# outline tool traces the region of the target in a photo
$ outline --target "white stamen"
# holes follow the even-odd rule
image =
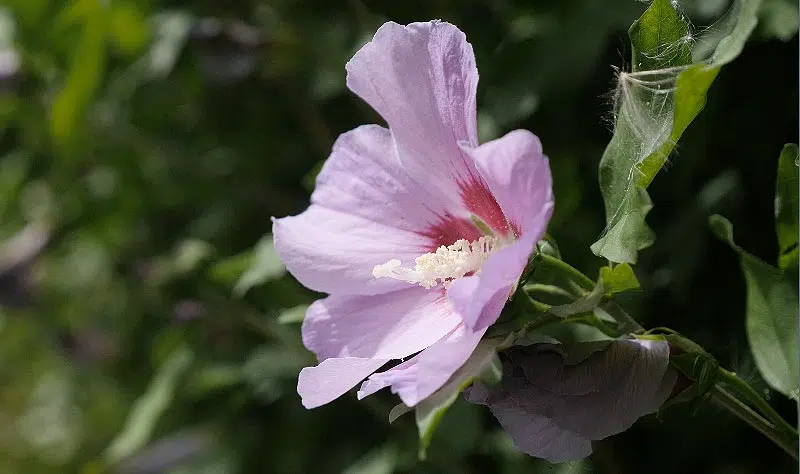
[[[400,260],[394,259],[374,267],[372,275],[376,278],[391,278],[417,284],[427,289],[433,288],[441,283],[447,288],[454,280],[462,277],[469,273],[479,274],[484,263],[492,252],[500,248],[501,242],[496,236],[482,236],[477,241],[471,242],[461,239],[448,246],[441,246],[434,252],[428,253],[416,258],[414,269],[403,268]]]

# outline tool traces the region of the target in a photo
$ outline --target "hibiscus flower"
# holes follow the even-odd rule
[[[488,327],[497,320],[538,241],[542,238],[553,209],[550,170],[537,136],[520,129],[482,145],[478,143],[476,113],[477,72],[472,47],[458,28],[441,20],[404,26],[391,22],[384,24],[347,64],[347,86],[376,110],[388,124],[388,129],[377,125],[361,126],[340,136],[319,175],[309,208],[299,215],[274,220],[274,243],[289,272],[306,287],[330,295],[310,305],[302,327],[304,345],[318,356],[319,364],[301,371],[297,387],[305,407],[310,408],[328,403],[363,381],[359,399],[387,386],[411,407],[438,390],[468,358]],[[385,364],[414,356],[383,372],[374,373]]]

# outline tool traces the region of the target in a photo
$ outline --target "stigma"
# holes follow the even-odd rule
[[[447,288],[457,279],[470,274],[479,274],[484,263],[488,259],[489,255],[501,247],[501,240],[494,236],[486,235],[473,242],[461,239],[448,246],[441,246],[433,252],[427,253],[416,258],[414,268],[403,268],[400,260],[393,259],[383,264],[375,266],[372,272],[374,278],[390,278],[420,285],[428,290],[440,284]]]

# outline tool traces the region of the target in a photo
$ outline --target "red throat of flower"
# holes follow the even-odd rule
[[[520,230],[516,223],[510,221],[505,215],[494,197],[481,178],[471,177],[468,181],[460,180],[459,185],[460,197],[466,208],[475,216],[485,223],[496,235],[517,238],[520,234]],[[441,217],[440,221],[421,233],[432,241],[429,251],[433,251],[442,246],[448,246],[461,239],[469,241],[476,241],[485,234],[472,220],[454,216],[449,213]]]

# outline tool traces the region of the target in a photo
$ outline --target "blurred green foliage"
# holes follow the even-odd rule
[[[585,462],[554,467],[517,453],[486,410],[457,400],[434,436],[425,462],[417,461],[417,429],[411,416],[387,423],[394,399],[384,393],[357,403],[352,395],[314,411],[303,410],[294,391],[298,369],[315,361],[300,343],[299,324],[302,308],[316,297],[282,272],[270,243],[270,217],[300,212],[307,204],[312,178],[339,133],[380,118],[344,88],[344,64],[387,18],[402,23],[440,18],[460,26],[474,46],[480,73],[479,125],[482,141],[514,128],[528,128],[540,136],[553,168],[557,206],[550,230],[566,259],[592,276],[605,264],[587,249],[604,228],[603,204],[597,185],[597,165],[608,140],[615,65],[625,68],[629,50],[626,30],[647,6],[637,1],[436,0],[431,2],[374,0],[257,1],[5,0],[0,10],[0,240],[4,241],[0,270],[0,473],[370,473],[412,472],[483,473],[793,472],[792,461],[754,431],[710,405],[693,412],[681,405],[639,422],[631,431],[598,443],[593,456]],[[756,36],[720,74],[709,93],[706,109],[685,132],[679,148],[649,191],[656,205],[647,218],[658,239],[640,255],[636,273],[642,291],[624,296],[626,305],[646,326],[668,325],[698,341],[725,364],[764,390],[745,339],[745,285],[735,254],[707,230],[707,216],[718,211],[736,221],[737,243],[764,261],[776,262],[778,251],[772,212],[778,153],[797,133],[797,9],[793,1],[764,0]],[[682,1],[683,9],[698,30],[712,33],[728,2]],[[794,416],[792,403],[777,393],[770,400],[785,417]]]

